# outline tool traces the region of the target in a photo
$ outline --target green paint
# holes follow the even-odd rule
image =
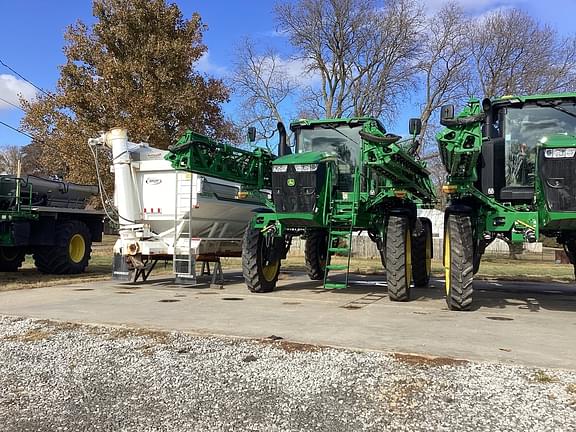
[[[447,127],[436,134],[441,158],[448,173],[447,183],[456,187],[456,191],[449,194],[449,209],[467,207],[473,219],[476,244],[485,246],[497,234],[516,244],[531,238],[538,238],[540,233],[557,238],[558,242],[568,244],[576,240],[576,211],[551,211],[544,182],[553,180],[544,176],[543,168],[539,165],[547,149],[576,149],[576,129],[568,124],[572,121],[556,122],[541,120],[557,112],[558,116],[566,116],[564,120],[575,116],[576,93],[521,96],[507,96],[492,99],[490,105],[485,112],[479,99],[471,99],[456,118],[471,120],[467,123]],[[483,190],[480,180],[479,161],[483,147],[501,145],[504,150],[504,160],[495,166],[504,173],[502,184],[510,190],[518,190],[516,173],[524,169],[531,174],[521,178],[523,187],[533,192],[534,198],[526,203],[498,197],[502,190],[496,186],[495,191]],[[558,189],[574,199],[575,191],[562,182],[570,180],[562,178],[558,180]],[[525,143],[527,135],[539,137]],[[572,114],[563,113],[567,108]],[[562,124],[566,125],[567,129],[562,129]],[[491,137],[486,136],[489,129]]]
[[[241,183],[254,191],[265,188],[277,193],[272,187],[272,178],[276,175],[283,179],[281,183],[289,188],[308,187],[301,181],[310,181],[314,177],[315,187],[299,190],[300,198],[313,196],[313,211],[280,212],[272,201],[263,200],[272,211],[256,214],[252,220],[252,227],[263,230],[277,237],[308,234],[311,230],[326,230],[331,241],[341,236],[345,244],[350,245],[352,232],[361,230],[368,231],[381,245],[386,233],[386,222],[390,212],[403,212],[414,224],[417,206],[430,207],[435,203],[435,192],[425,163],[411,155],[410,151],[414,144],[414,139],[400,141],[390,136],[382,124],[376,118],[361,117],[314,120],[304,119],[292,122],[290,126],[295,140],[292,154],[277,157],[262,149],[250,152],[214,142],[203,136],[189,131],[172,148],[167,158],[175,168]],[[330,247],[350,256],[350,247]],[[328,250],[328,260],[334,251]],[[308,169],[310,165],[315,165],[313,170]],[[325,279],[326,287],[331,283]]]

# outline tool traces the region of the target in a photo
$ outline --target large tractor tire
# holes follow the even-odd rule
[[[265,237],[262,235],[260,230],[248,226],[244,236],[242,250],[242,262],[243,274],[247,287],[251,292],[260,293],[264,293],[273,291],[277,282],[280,270],[280,259],[270,261],[266,258],[271,254],[266,245]]]
[[[55,246],[44,246],[35,248],[33,255],[36,267],[40,272],[48,274],[76,274],[84,272],[90,259],[91,251],[91,234],[86,224],[80,221],[66,221],[57,225],[55,234],[56,242]]]
[[[574,276],[576,281],[576,239],[572,238],[571,237],[564,245],[564,250],[568,257],[570,262],[573,266],[574,270]]]
[[[305,264],[308,277],[312,280],[322,280],[324,277],[327,260],[328,238],[328,233],[324,231],[311,231],[308,236],[305,243]]]
[[[447,305],[450,310],[465,311],[470,309],[472,303],[473,291],[474,260],[473,245],[473,235],[471,217],[467,215],[459,214],[450,214],[447,218],[445,223],[444,248],[444,256],[446,299]]]
[[[427,287],[429,283],[431,274],[432,246],[433,248],[432,229],[432,225],[429,219],[425,218],[419,218],[412,236],[412,275],[415,287]]]
[[[408,301],[410,298],[410,289],[412,269],[411,261],[412,257],[412,238],[409,220],[407,217],[399,216],[390,216],[388,222],[386,238],[386,269],[388,293],[390,300],[395,301]]]
[[[25,258],[25,249],[20,247],[0,247],[0,272],[16,272],[21,266]]]

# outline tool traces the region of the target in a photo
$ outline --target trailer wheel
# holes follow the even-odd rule
[[[410,297],[410,288],[412,268],[411,264],[412,250],[410,226],[408,217],[390,216],[388,222],[386,240],[386,269],[388,293],[390,300],[395,301],[408,301]]]
[[[432,230],[430,220],[426,218],[419,218],[418,224],[419,226],[412,235],[412,275],[415,287],[427,287],[430,281],[432,253]]]
[[[450,310],[465,311],[470,309],[472,303],[474,266],[473,239],[472,225],[470,215],[449,214],[446,221],[444,240],[444,256],[446,299],[447,305]]]
[[[44,246],[36,248],[33,255],[36,267],[40,272],[48,274],[75,274],[82,273],[88,265],[91,253],[91,234],[86,224],[80,221],[67,221],[57,225],[55,234],[56,242],[55,246]]]
[[[267,258],[271,252],[267,246],[265,239],[260,230],[248,226],[244,236],[242,250],[242,262],[243,274],[247,287],[251,292],[260,293],[264,293],[273,291],[276,285],[280,269],[280,259],[269,261]]]
[[[16,272],[21,266],[25,258],[25,249],[20,247],[0,247],[0,272]]]
[[[322,280],[324,277],[325,269],[327,262],[328,234],[324,231],[311,231],[308,236],[305,243],[305,264],[308,277],[312,280]]]

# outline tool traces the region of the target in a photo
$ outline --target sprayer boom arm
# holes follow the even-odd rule
[[[262,189],[271,187],[272,162],[276,156],[264,148],[257,148],[253,151],[248,151],[226,144],[214,141],[205,136],[188,130],[176,144],[169,148],[170,153],[165,158],[171,162],[173,169],[182,170],[239,183],[248,188]]]

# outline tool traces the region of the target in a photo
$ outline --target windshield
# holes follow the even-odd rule
[[[358,163],[358,159],[360,151],[361,139],[359,133],[362,129],[362,125],[357,125],[351,126],[347,124],[324,124],[322,125],[317,125],[313,128],[302,128],[297,130],[295,135],[296,143],[296,152],[301,153],[315,151],[331,153],[337,156],[338,162],[339,180],[338,188],[343,191],[353,191],[353,174]]]
[[[298,129],[296,133],[296,153],[302,153],[312,151],[316,151],[332,153],[341,160],[353,166],[356,166],[358,157],[361,139],[359,133],[362,128],[361,126],[350,127],[349,125],[329,125],[325,124],[308,129],[306,128]]]
[[[532,104],[519,108],[511,107],[504,110],[504,127],[506,170],[506,186],[534,186],[534,181],[537,143],[544,137],[554,134],[576,134],[576,103],[566,103],[558,104],[542,101],[538,105]]]

